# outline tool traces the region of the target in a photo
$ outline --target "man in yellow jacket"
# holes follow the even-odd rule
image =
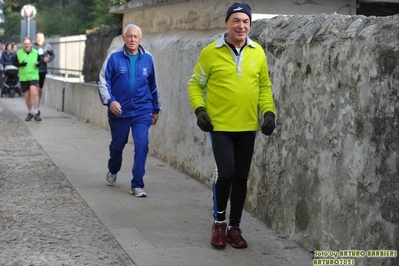
[[[226,24],[227,32],[219,39],[210,44],[202,50],[188,84],[188,91],[191,105],[197,117],[197,125],[205,132],[210,132],[212,147],[218,174],[213,184],[214,220],[212,230],[211,245],[217,248],[224,248],[227,242],[235,248],[247,248],[247,242],[242,236],[240,228],[241,217],[246,196],[247,186],[247,181],[254,149],[255,135],[259,127],[258,115],[259,110],[264,118],[261,130],[266,135],[271,135],[275,127],[275,108],[272,91],[272,87],[268,72],[266,55],[262,47],[248,37],[251,24],[251,9],[247,3],[235,3],[228,8],[226,15]],[[226,211],[229,198],[230,198],[230,213],[228,225],[226,219]],[[206,90],[206,98],[203,97]]]
[[[33,117],[37,121],[42,121],[39,113],[38,114],[39,96],[39,73],[38,66],[40,59],[39,54],[37,50],[32,48],[32,42],[29,37],[25,37],[22,42],[23,48],[18,50],[15,58],[13,64],[19,68],[19,78],[21,89],[24,94],[25,103],[27,107],[29,112],[25,120],[26,121],[31,121]]]

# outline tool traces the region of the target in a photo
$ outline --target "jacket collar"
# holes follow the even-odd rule
[[[228,45],[225,40],[226,36],[227,38],[228,33],[224,33],[218,40],[216,44],[216,48],[219,48],[225,45],[228,46]],[[257,47],[256,46],[254,42],[247,36],[247,47],[248,45],[251,46],[253,48]]]
[[[138,48],[138,52],[141,56],[142,55],[145,53],[145,50],[140,44]],[[126,51],[126,46],[124,43],[123,47],[123,51],[126,56],[128,56],[127,52]]]

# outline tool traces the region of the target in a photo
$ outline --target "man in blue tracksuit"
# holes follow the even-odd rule
[[[142,30],[136,25],[130,24],[125,27],[123,34],[124,46],[120,49],[111,52],[107,57],[100,72],[99,93],[102,104],[108,106],[108,116],[112,139],[109,146],[110,156],[108,163],[108,173],[106,177],[107,184],[111,186],[115,184],[118,173],[121,167],[123,150],[128,140],[128,136],[131,128],[134,145],[134,159],[130,193],[137,197],[145,197],[147,196],[143,189],[144,185],[143,178],[145,174],[145,166],[148,150],[149,140],[148,135],[150,126],[156,124],[160,110],[160,104],[158,98],[158,88],[156,79],[153,56],[140,45],[142,38]]]

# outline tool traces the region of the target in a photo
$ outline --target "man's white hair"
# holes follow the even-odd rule
[[[142,38],[142,31],[140,27],[134,24],[128,24],[125,28],[123,32],[123,35],[125,35],[128,30],[131,29],[137,29],[139,30],[140,38]]]

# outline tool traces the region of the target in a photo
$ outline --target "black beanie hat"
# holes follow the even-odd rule
[[[250,6],[248,4],[244,3],[233,3],[228,9],[226,13],[226,17],[225,21],[226,23],[230,15],[237,12],[241,12],[247,14],[249,17],[250,21],[252,21],[251,10]]]

